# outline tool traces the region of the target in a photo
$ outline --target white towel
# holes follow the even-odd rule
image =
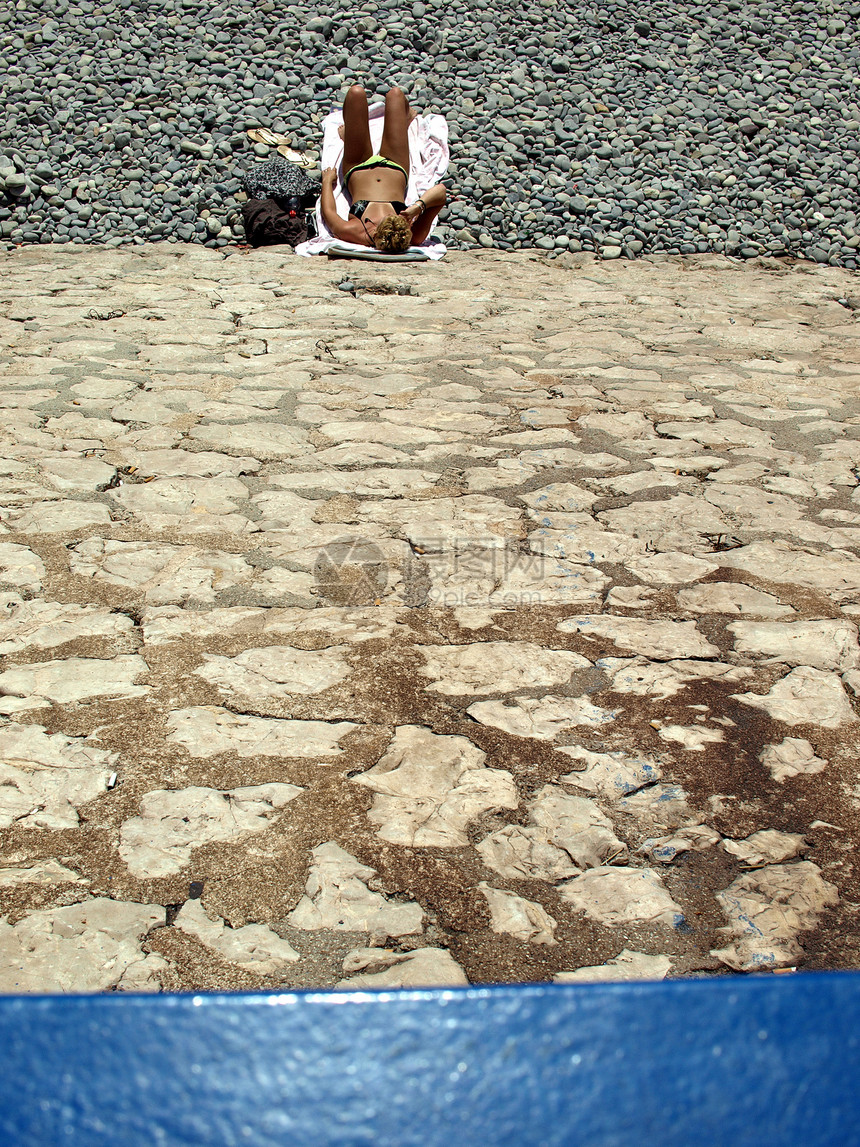
[[[410,173],[406,195],[407,204],[414,202],[425,192],[440,181],[447,170],[450,154],[448,144],[448,126],[444,116],[438,114],[418,115],[409,126]],[[346,219],[349,212],[349,201],[343,190],[343,176],[342,167],[344,144],[337,131],[343,123],[342,109],[338,108],[324,118],[321,169],[336,167],[339,177],[334,191],[335,205],[339,215]],[[305,256],[324,254],[335,240],[322,218],[321,205],[318,200],[315,211],[319,236],[295,247],[296,253]],[[380,102],[369,107],[369,123],[372,147],[377,153],[382,139],[385,104]],[[432,233],[418,249],[432,259],[442,259],[447,249],[441,241],[433,238]],[[341,240],[338,245],[363,250],[363,245],[345,243]]]

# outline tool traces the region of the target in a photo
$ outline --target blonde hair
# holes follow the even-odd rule
[[[392,215],[381,220],[376,229],[374,236],[374,246],[381,251],[392,254],[399,254],[405,252],[412,243],[412,230],[407,219],[398,215]]]

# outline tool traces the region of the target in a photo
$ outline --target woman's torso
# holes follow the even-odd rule
[[[379,214],[379,218],[392,213],[391,203],[405,201],[406,189],[406,180],[400,168],[378,167],[353,169],[348,178],[347,189],[352,202],[369,201],[368,213]]]

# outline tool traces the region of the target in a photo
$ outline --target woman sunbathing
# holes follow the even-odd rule
[[[409,153],[408,128],[414,115],[401,88],[392,88],[386,96],[383,133],[378,155],[373,153],[370,135],[366,92],[361,86],[355,85],[348,90],[343,106],[344,174],[343,190],[351,203],[346,221],[337,213],[334,197],[337,175],[336,167],[323,171],[321,203],[322,216],[329,230],[336,238],[394,253],[401,253],[411,245],[422,243],[428,236],[433,222],[446,201],[445,185],[437,184],[408,207],[404,201],[409,179]]]

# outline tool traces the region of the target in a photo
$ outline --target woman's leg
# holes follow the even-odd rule
[[[368,105],[365,90],[359,85],[353,85],[348,91],[343,104],[344,127],[343,131],[344,147],[343,169],[344,177],[350,172],[351,168],[367,159],[373,154],[368,119]]]
[[[405,93],[400,89],[395,87],[388,92],[385,102],[384,128],[380,148],[380,154],[400,165],[408,173],[410,169],[409,160],[408,127],[413,117]]]

